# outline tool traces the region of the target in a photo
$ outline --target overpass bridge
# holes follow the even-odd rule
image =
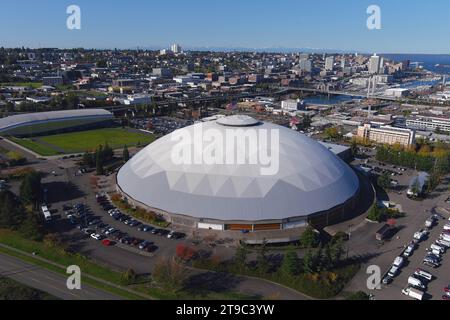
[[[286,94],[298,91],[318,94],[335,95],[342,95],[364,99],[368,96],[352,92],[332,90],[326,90],[329,88],[323,87],[318,88],[298,87],[279,87],[274,91],[259,92],[251,93],[229,94],[224,94],[215,96],[186,98],[165,100],[166,101],[155,101],[155,104],[159,107],[167,107],[172,104],[187,103],[192,103],[211,102],[219,100],[237,100],[247,98],[253,98],[259,96],[273,96]],[[102,107],[107,110],[118,112],[132,109],[136,106],[128,105],[121,105],[117,106]],[[371,98],[388,101],[397,101],[396,98],[380,96],[372,96],[374,95],[368,97]]]

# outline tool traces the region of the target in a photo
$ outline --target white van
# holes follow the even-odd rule
[[[395,258],[393,265],[400,268],[403,266],[404,262],[404,258],[400,256],[399,256]]]
[[[445,248],[436,244],[432,244],[431,247],[432,250],[436,250],[440,252],[441,254],[445,253]]]
[[[419,268],[415,270],[414,275],[421,277],[429,281],[431,281],[433,279],[433,275],[426,271],[422,269]]]
[[[392,278],[393,278],[398,275],[399,271],[399,267],[394,265],[390,267],[392,268],[388,271],[388,276]]]
[[[450,223],[449,222],[448,224],[444,225],[444,228],[443,226],[444,230],[450,230]]]
[[[425,289],[426,287],[422,282],[422,281],[412,276],[411,275],[408,279],[408,284],[414,287],[422,289]]]
[[[442,260],[441,252],[440,251],[435,249],[427,248],[426,250],[428,254],[430,254],[434,255],[437,259]]]

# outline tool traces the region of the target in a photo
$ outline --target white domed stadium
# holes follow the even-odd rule
[[[163,214],[173,224],[203,229],[224,230],[247,230],[252,231],[289,229],[303,226],[314,219],[323,226],[344,218],[355,206],[359,192],[359,179],[349,166],[324,146],[312,139],[293,130],[270,123],[260,122],[245,116],[232,116],[213,121],[200,123],[174,132],[155,141],[137,154],[121,168],[117,176],[118,191],[132,204]],[[173,161],[180,150],[191,151],[192,162]],[[223,150],[215,149],[211,153],[211,141],[215,141],[217,146],[225,140],[229,142],[229,136],[239,137],[231,143],[223,143]],[[210,151],[214,161],[208,161],[203,155]],[[241,161],[231,161],[234,156],[242,155]],[[203,140],[199,146],[199,133]]]

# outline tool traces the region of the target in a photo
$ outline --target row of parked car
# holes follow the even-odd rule
[[[450,225],[448,222],[444,227],[443,231],[437,240],[426,249],[427,253],[422,262],[425,265],[433,268],[437,268],[441,266],[442,256],[450,246]],[[407,287],[402,290],[402,293],[415,299],[422,300],[429,283],[435,278],[431,273],[421,269],[417,269],[415,273],[409,277]],[[438,215],[434,214],[427,219],[425,223],[426,228],[415,233],[414,237],[416,241],[421,241],[428,236],[430,229],[437,224],[440,217]],[[441,299],[450,300],[450,294],[448,288],[444,288],[444,294]],[[407,250],[405,250],[404,255]]]
[[[131,227],[138,227],[138,230],[142,232],[148,232],[157,235],[164,236],[170,239],[180,239],[186,236],[184,233],[176,232],[158,228],[141,223],[128,215],[122,213],[116,208],[108,210],[108,214],[114,219],[123,223]]]
[[[149,233],[166,237],[170,239],[180,239],[185,237],[184,233],[172,231],[164,229],[154,227],[149,225],[143,224],[130,216],[121,212],[120,210],[113,205],[107,197],[105,193],[95,195],[96,199],[99,204],[114,220],[119,221],[126,225],[130,227],[137,227],[138,230],[142,232],[149,232]],[[120,237],[124,234],[119,234],[119,239],[116,240],[122,243],[134,245],[143,250],[153,248],[156,246],[150,246],[149,241],[143,240],[139,244],[135,244],[142,239],[138,239],[126,236]]]
[[[413,234],[413,239],[405,248],[400,256],[396,257],[386,276],[382,280],[383,284],[388,284],[392,282],[394,278],[398,275],[409,257],[413,255],[414,251],[418,248],[419,243],[427,239],[431,228],[436,225],[441,217],[437,214],[433,214],[425,221],[425,228]],[[434,278],[432,274],[421,268],[417,268],[413,274],[408,279],[408,286],[402,290],[402,293],[418,300],[422,300],[429,282]],[[440,266],[441,256],[450,245],[450,243],[442,239],[438,239],[435,243],[431,245],[430,249],[427,249],[428,254],[423,261],[424,264],[431,267],[436,268]]]
[[[71,223],[76,224],[77,228],[81,230],[81,232],[89,236],[94,240],[101,241],[104,246],[111,246],[118,242],[132,246],[148,252],[153,252],[158,249],[153,243],[145,240],[129,236],[128,234],[104,223],[101,218],[92,214],[90,208],[82,204],[76,204],[72,206],[65,206],[66,215]]]

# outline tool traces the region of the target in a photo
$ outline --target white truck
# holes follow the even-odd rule
[[[46,221],[51,221],[52,217],[50,212],[47,206],[43,205],[41,208],[43,214]]]
[[[410,286],[422,289],[425,289],[426,287],[424,283],[420,280],[419,279],[412,276],[411,275],[408,279],[408,285],[410,285]]]
[[[417,300],[423,300],[424,293],[421,291],[417,289],[413,288],[409,286],[402,290],[402,292],[403,294],[413,298]]]

